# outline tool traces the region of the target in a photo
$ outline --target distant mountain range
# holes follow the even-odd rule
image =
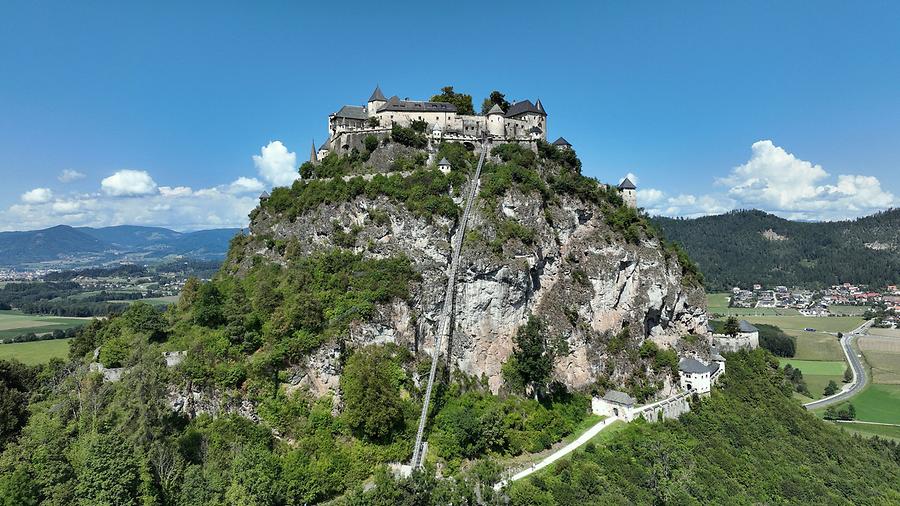
[[[217,229],[183,233],[164,228],[125,225],[99,228],[60,225],[46,229],[16,232],[0,232],[0,267],[47,267],[62,268],[96,266],[118,261],[151,262],[179,256],[200,259],[214,259],[225,258],[230,240],[240,229]]]
[[[878,286],[900,283],[900,208],[849,221],[829,222],[794,222],[760,211],[736,211],[721,215],[693,219],[653,218],[654,222],[667,238],[682,245],[704,274],[708,291],[727,290],[734,286],[747,287],[753,284],[817,287],[843,282],[852,282]]]

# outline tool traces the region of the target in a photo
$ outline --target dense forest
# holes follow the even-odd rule
[[[851,221],[831,222],[793,222],[759,211],[736,211],[720,215],[693,219],[653,218],[654,223],[667,238],[683,246],[704,273],[707,290],[718,291],[728,290],[735,286],[747,287],[759,282],[765,286],[783,285],[788,286],[821,287],[844,282],[859,283],[879,287],[900,282],[900,208]]]
[[[173,308],[166,314],[139,302],[118,317],[90,323],[72,342],[71,362],[56,360],[40,368],[0,362],[0,505],[41,504],[278,505],[315,503],[336,497],[339,504],[415,505],[432,504],[626,504],[767,503],[888,504],[900,501],[900,449],[896,443],[852,437],[809,414],[789,396],[794,387],[767,350],[730,354],[720,390],[708,398],[693,400],[693,413],[661,424],[632,423],[606,445],[591,445],[554,468],[495,494],[491,486],[501,475],[503,459],[524,452],[540,451],[572,431],[587,414],[588,397],[551,386],[538,401],[513,394],[497,397],[487,392],[477,379],[459,375],[441,386],[436,398],[430,446],[443,463],[440,479],[431,465],[407,480],[394,481],[385,464],[408,459],[421,391],[410,381],[410,352],[392,345],[364,347],[348,356],[341,380],[344,410],[334,413],[330,396],[316,400],[300,392],[289,394],[265,382],[265,370],[275,357],[268,353],[242,367],[227,357],[245,346],[220,330],[209,334],[208,345],[216,343],[226,356],[203,354],[200,360],[185,363],[185,372],[197,382],[213,385],[244,384],[258,404],[258,421],[235,415],[186,417],[170,408],[170,388],[185,379],[176,370],[166,368],[160,354],[174,327],[212,316],[201,303],[182,313]],[[101,363],[130,368],[120,383],[110,383],[80,367],[99,343]],[[239,307],[214,316],[234,323]],[[363,486],[375,471],[375,489]],[[399,263],[390,270],[403,277]]]
[[[0,306],[7,308],[16,308],[27,314],[37,314],[68,317],[104,316],[121,312],[127,307],[127,303],[108,302],[112,299],[123,300],[133,300],[141,298],[141,294],[134,292],[108,292],[104,291],[88,294],[78,283],[70,282],[44,282],[10,283],[0,288]]]

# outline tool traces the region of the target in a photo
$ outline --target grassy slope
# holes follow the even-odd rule
[[[38,315],[27,315],[17,311],[4,310],[0,312],[0,339],[12,337],[28,333],[33,333],[38,334],[52,332],[55,330],[64,330],[73,327],[83,325],[88,322],[88,319],[78,318],[68,318]]]
[[[23,343],[16,343],[0,345],[0,360],[10,360],[14,359],[29,365],[34,365],[47,362],[53,357],[63,358],[67,355],[69,346],[70,339],[59,339],[55,340],[48,340]]]

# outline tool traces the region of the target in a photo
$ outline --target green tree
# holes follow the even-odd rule
[[[268,449],[254,446],[250,446],[243,449],[234,460],[233,467],[234,473],[232,481],[225,494],[226,505],[234,506],[266,506],[279,504],[281,495],[280,468],[278,459]]]
[[[423,134],[426,130],[428,125],[425,120],[413,120],[410,124],[410,128],[415,131]]]
[[[734,316],[730,316],[726,321],[723,327],[723,333],[728,336],[735,337],[739,333],[740,329],[738,320]]]
[[[825,396],[829,396],[833,395],[839,390],[838,386],[834,380],[830,380],[824,390],[824,394]]]
[[[474,110],[471,95],[463,94],[455,92],[453,86],[446,86],[441,89],[442,93],[431,97],[431,102],[437,102],[450,103],[456,106],[457,114],[464,115],[474,115]]]
[[[212,328],[216,327],[223,323],[222,304],[223,306],[222,294],[214,282],[210,281],[202,284],[197,292],[192,308],[194,321],[199,325]]]
[[[848,365],[844,372],[843,377],[843,381],[844,383],[848,383],[852,381],[853,379],[853,372],[851,366]]]
[[[185,282],[180,295],[177,305],[177,309],[182,313],[187,313],[196,300],[201,283],[199,279],[195,276],[190,276]]]
[[[368,134],[363,140],[363,143],[366,150],[371,153],[378,147],[379,143],[378,137],[372,134]]]
[[[552,350],[548,347],[544,324],[539,318],[531,316],[526,324],[519,328],[514,338],[516,347],[512,355],[517,373],[523,384],[529,387],[535,399],[539,398],[551,376],[554,356]]]
[[[139,468],[134,449],[128,445],[115,428],[107,427],[102,429],[102,433],[90,436],[85,457],[84,465],[78,474],[76,493],[80,504],[87,506],[125,506],[138,504],[140,479]]]
[[[154,340],[160,340],[164,338],[166,334],[168,323],[162,313],[153,306],[145,302],[138,301],[131,305],[122,315],[128,327],[133,331]]]
[[[424,134],[418,132],[410,128],[403,127],[398,124],[394,124],[392,127],[391,136],[392,140],[403,145],[419,149],[424,148],[427,144],[427,139]]]
[[[481,114],[486,115],[494,105],[498,105],[505,112],[509,109],[510,103],[506,99],[504,94],[496,90],[491,92],[490,97],[485,98],[482,104]]]
[[[403,422],[403,405],[401,399],[400,383],[404,373],[393,357],[392,347],[382,346],[368,346],[354,352],[347,361],[340,379],[341,392],[345,405],[345,415],[350,427],[365,437],[372,440],[387,440]]]
[[[19,363],[0,360],[0,451],[4,448],[8,442],[16,437],[28,418],[28,404],[31,390],[36,386],[37,373],[38,369],[26,366]]]

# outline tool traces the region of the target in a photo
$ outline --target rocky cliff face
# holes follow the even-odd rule
[[[705,297],[702,288],[684,282],[681,265],[652,236],[629,242],[607,224],[602,207],[563,194],[547,200],[537,193],[525,194],[513,187],[501,197],[477,200],[466,233],[455,296],[453,332],[448,346],[451,365],[467,374],[486,378],[493,392],[503,389],[502,366],[512,352],[515,332],[532,315],[542,318],[548,331],[566,344],[568,351],[555,360],[555,378],[571,388],[584,389],[600,380],[621,385],[637,374],[648,375],[666,390],[671,383],[667,373],[654,372],[636,357],[637,346],[648,337],[665,346],[691,347],[684,335],[705,333]],[[252,237],[235,268],[239,275],[257,255],[273,262],[286,263],[285,256],[266,244],[281,242],[301,255],[335,247],[335,227],[356,235],[353,250],[367,257],[407,256],[421,276],[408,302],[397,301],[379,309],[379,317],[352,325],[347,345],[392,342],[431,355],[446,284],[453,235],[459,233],[453,220],[442,218],[425,219],[414,216],[404,205],[383,196],[372,198],[361,196],[347,202],[325,204],[290,221],[263,208],[255,214],[251,226]],[[291,383],[305,386],[320,394],[338,388],[340,346],[335,343],[323,347],[292,372]],[[504,230],[512,226],[528,233],[510,234]]]

